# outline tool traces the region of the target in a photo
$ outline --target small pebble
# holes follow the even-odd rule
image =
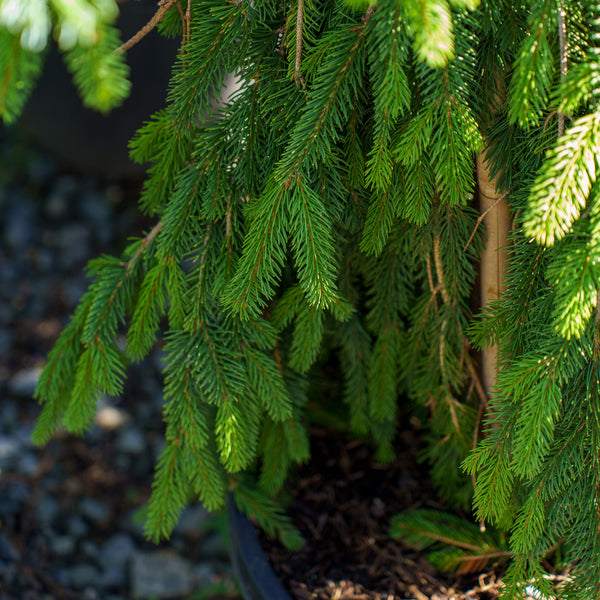
[[[191,563],[177,555],[167,551],[139,552],[133,556],[131,566],[131,574],[132,596],[137,599],[143,599],[154,596],[160,599],[165,598],[176,598],[192,592],[194,585],[194,575]]]
[[[31,493],[31,487],[20,481],[7,481],[2,484],[0,496],[0,515],[5,515],[21,511],[24,503],[29,497]]]
[[[35,208],[27,197],[19,197],[13,199],[12,207],[10,207],[5,215],[6,223],[3,236],[4,240],[13,250],[17,251],[22,250],[34,241],[36,234],[36,213]]]
[[[119,452],[130,454],[142,454],[146,449],[146,440],[142,432],[136,427],[131,426],[122,429],[116,441],[116,447]]]
[[[98,524],[107,521],[110,516],[110,509],[106,504],[94,498],[88,497],[83,497],[79,502],[79,509],[82,515],[92,522]]]
[[[51,538],[51,543],[52,549],[54,553],[60,556],[67,556],[73,553],[75,549],[76,545],[74,538],[68,535],[58,535]]]
[[[197,538],[206,533],[206,526],[207,522],[211,517],[211,513],[203,506],[199,504],[199,505],[187,507],[182,512],[179,520],[174,532],[178,534],[193,538]]]
[[[112,565],[103,570],[96,578],[95,583],[97,586],[105,589],[117,589],[125,587],[127,584],[127,573],[125,565],[122,567]]]
[[[194,583],[194,587],[199,588],[200,589],[209,585],[214,581],[215,577],[215,572],[213,568],[210,564],[206,563],[202,563],[200,564],[194,565],[193,571]]]
[[[9,432],[14,430],[18,424],[19,413],[16,403],[9,399],[3,399],[0,403],[0,428],[4,431]]]
[[[8,388],[9,393],[21,397],[31,398],[33,394],[42,371],[42,367],[35,367],[20,371],[13,376],[9,381]]]
[[[0,559],[10,562],[15,562],[20,560],[20,554],[6,534],[0,533]]]
[[[84,540],[81,544],[81,554],[86,557],[94,561],[94,562],[98,562],[100,551],[98,547],[95,543],[90,540]]]
[[[73,223],[62,226],[56,237],[56,242],[59,247],[59,264],[62,269],[67,270],[82,265],[91,254],[90,237],[90,232],[88,228],[81,224],[77,223]]]
[[[21,451],[21,446],[15,438],[4,435],[0,435],[0,470],[11,470],[17,462]]]
[[[36,517],[39,523],[44,526],[49,526],[57,519],[61,512],[60,504],[55,498],[45,493],[37,503],[36,502],[35,511]]]
[[[81,589],[92,584],[96,578],[98,573],[97,569],[92,565],[85,563],[72,566],[68,569],[68,573],[71,583],[74,588]]]
[[[125,412],[113,406],[103,406],[97,412],[95,418],[95,423],[105,430],[113,430],[118,429],[121,427],[127,422],[128,418]]]
[[[98,593],[94,588],[88,587],[82,591],[81,596],[81,600],[100,600],[100,597]]]
[[[89,528],[86,522],[81,516],[77,515],[71,515],[67,522],[67,530],[70,535],[76,538],[81,538],[87,535],[89,531]]]
[[[0,328],[0,356],[7,354],[11,349],[13,345],[14,341],[14,334],[9,329]]]
[[[111,537],[101,546],[98,561],[106,568],[113,566],[123,566],[129,560],[136,550],[136,545],[133,539],[127,533],[116,533]]]
[[[69,205],[68,199],[62,194],[54,192],[49,195],[45,203],[45,212],[47,216],[53,219],[60,219],[65,217],[68,215]]]
[[[37,475],[39,471],[40,467],[40,462],[36,454],[32,452],[26,452],[20,456],[18,462],[18,472],[27,477],[33,477]]]

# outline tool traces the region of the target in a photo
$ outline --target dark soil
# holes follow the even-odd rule
[[[493,600],[499,596],[499,574],[491,572],[468,577],[457,577],[437,572],[421,554],[390,538],[387,532],[392,515],[420,507],[444,510],[438,502],[424,467],[416,462],[419,445],[418,435],[410,429],[402,433],[396,461],[391,465],[381,465],[374,461],[372,449],[365,444],[328,431],[314,430],[313,434],[311,463],[300,469],[293,488],[294,504],[288,512],[307,542],[299,553],[290,553],[277,542],[263,540],[263,544],[278,576],[294,598],[299,600],[334,599],[387,600],[391,598],[413,598],[417,600]]]

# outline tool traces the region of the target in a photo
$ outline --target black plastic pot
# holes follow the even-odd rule
[[[53,42],[41,77],[26,106],[21,121],[26,133],[39,144],[52,152],[66,168],[104,176],[140,178],[146,169],[129,160],[128,142],[136,131],[154,112],[165,104],[165,91],[180,41],[161,37],[156,30],[152,32],[127,52],[127,61],[131,69],[131,94],[122,105],[105,115],[84,107],[58,51]],[[123,40],[127,39],[147,23],[157,10],[157,0],[128,0],[121,3],[118,24]]]
[[[233,566],[242,594],[246,600],[293,600],[275,574],[260,544],[254,524],[237,510],[234,500],[230,498],[229,507],[229,515],[231,550],[231,555]]]

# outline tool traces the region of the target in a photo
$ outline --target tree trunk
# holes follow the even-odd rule
[[[489,302],[499,298],[505,287],[505,276],[508,255],[507,242],[511,224],[511,219],[507,204],[502,194],[498,192],[496,188],[497,178],[491,179],[488,165],[486,161],[486,154],[485,150],[477,156],[477,175],[480,199],[480,209],[487,231],[487,242],[481,256],[480,276],[481,286],[481,306],[485,308]],[[488,397],[492,396],[497,377],[497,345],[484,349],[482,356],[482,377]]]

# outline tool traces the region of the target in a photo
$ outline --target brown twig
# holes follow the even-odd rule
[[[439,290],[439,286],[435,286],[433,280],[433,275],[431,265],[431,261],[428,255],[425,258],[427,274],[430,290],[432,294],[434,306],[436,312],[439,311],[436,297]]]
[[[162,221],[159,221],[147,235],[143,239],[141,245],[135,253],[124,266],[128,270],[130,270],[139,257],[147,248],[151,242],[157,235],[164,225]]]
[[[466,361],[467,369],[468,369],[475,387],[475,389],[480,400],[480,406],[483,407],[480,412],[484,411],[488,404],[488,397],[486,393],[481,380],[477,371],[473,365],[471,361]],[[477,434],[475,434],[475,438],[473,448],[477,447],[476,446],[476,438]]]
[[[159,0],[157,11],[144,27],[143,27],[135,34],[115,50],[117,52],[124,52],[130,49],[151,31],[163,18],[166,13],[178,0]]]
[[[375,2],[374,2],[369,5],[369,6],[362,19],[364,24],[366,24],[374,14],[376,6]]]
[[[189,42],[190,36],[191,10],[191,0],[188,0],[187,8],[185,14],[185,16],[181,7],[178,0],[175,0],[179,8],[182,20],[182,26],[184,43]]]
[[[298,0],[296,23],[296,46],[295,51],[294,80],[298,86],[305,87],[301,71],[302,52],[303,40],[304,12],[304,0]]]
[[[566,26],[565,19],[565,10],[562,0],[558,7],[558,28],[559,40],[560,62],[560,76],[561,82],[566,78],[568,65],[567,58]],[[558,114],[558,137],[560,138],[564,134],[565,124],[565,115],[561,110]]]
[[[440,252],[440,238],[436,236],[433,243],[433,251],[434,263],[439,286],[440,284],[442,298],[445,304],[449,305],[451,304],[449,296],[444,283],[444,276],[443,265]]]
[[[462,252],[466,252],[478,229],[480,225],[491,210],[495,208],[500,202],[506,198],[507,194],[506,193],[501,196],[495,199],[492,205],[479,216],[472,232]]]
[[[597,291],[596,305],[595,316],[594,339],[594,343],[595,359],[596,361],[600,360],[600,288]]]

